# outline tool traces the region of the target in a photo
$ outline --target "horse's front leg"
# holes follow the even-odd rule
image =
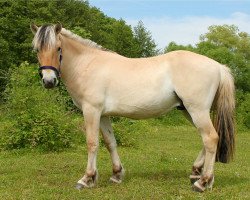
[[[84,176],[77,183],[76,187],[77,189],[81,189],[85,187],[89,188],[94,186],[96,182],[97,178],[97,171],[96,162],[97,152],[99,144],[99,132],[100,118],[100,114],[101,112],[96,108],[90,105],[84,105],[84,107],[83,111],[85,124],[86,132],[86,139],[88,154],[88,161],[86,171]]]

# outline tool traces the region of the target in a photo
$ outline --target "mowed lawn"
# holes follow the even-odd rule
[[[134,147],[119,147],[120,156],[126,171],[125,179],[122,184],[118,185],[108,182],[112,171],[110,157],[105,147],[101,146],[98,153],[98,164],[99,178],[97,186],[91,189],[86,189],[79,191],[74,188],[75,184],[83,174],[86,166],[87,156],[85,145],[59,153],[41,153],[37,151],[28,151],[22,150],[0,153],[0,199],[70,199],[106,199],[110,200],[123,199],[214,199],[250,199],[250,132],[242,131],[237,133],[237,149],[235,160],[228,164],[215,163],[215,183],[212,191],[207,191],[201,194],[192,191],[189,180],[192,164],[198,153],[201,148],[201,140],[199,135],[193,127],[189,126],[178,126],[168,127],[161,124],[156,125],[149,122],[143,122],[145,125],[138,129],[138,133],[134,135],[135,143]],[[142,122],[136,122],[139,127]]]

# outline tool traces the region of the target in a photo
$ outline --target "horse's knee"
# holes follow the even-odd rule
[[[93,141],[89,141],[87,142],[88,152],[96,152],[98,148],[98,142]]]

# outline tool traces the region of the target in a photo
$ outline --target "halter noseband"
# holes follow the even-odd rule
[[[60,71],[62,60],[62,50],[60,47],[59,53],[60,51],[59,58],[59,68],[57,69],[56,67],[52,66],[40,66],[38,72],[39,70],[39,74],[41,78],[42,76],[42,70],[49,69],[54,71],[58,79],[59,77],[60,79],[61,73],[61,69]]]

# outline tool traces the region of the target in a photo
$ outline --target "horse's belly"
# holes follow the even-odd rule
[[[125,98],[121,98],[117,100],[115,100],[111,98],[107,100],[103,115],[120,116],[122,116],[135,119],[143,119],[147,118],[156,117],[166,113],[174,107],[180,105],[180,101],[177,96],[173,93],[170,94],[162,95],[163,94],[157,95],[143,95],[143,94],[136,96],[138,97],[132,96],[128,96]]]

